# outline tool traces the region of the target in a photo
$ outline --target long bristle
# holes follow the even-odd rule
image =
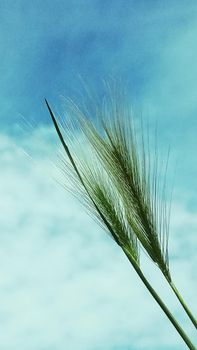
[[[101,224],[105,226],[117,243],[122,246],[129,246],[136,261],[139,261],[139,251],[138,240],[146,252],[150,257],[160,268],[168,280],[170,279],[168,256],[168,232],[169,230],[167,208],[163,202],[165,190],[165,181],[162,194],[163,198],[161,198],[158,168],[158,154],[156,148],[154,153],[153,162],[150,156],[150,148],[146,145],[143,134],[143,130],[141,130],[141,145],[137,135],[132,116],[131,110],[128,106],[118,102],[118,99],[110,96],[109,101],[105,99],[100,108],[97,108],[97,115],[100,115],[102,127],[101,133],[88,118],[87,120],[84,115],[76,105],[71,103],[71,110],[77,119],[82,132],[85,136],[92,148],[88,148],[88,157],[84,158],[77,154],[78,162],[76,164],[58,126],[56,119],[47,102],[47,104],[58,135],[74,170],[74,176],[70,177],[71,182],[73,181],[74,187],[78,189],[79,196],[84,198],[83,202],[92,214]]]

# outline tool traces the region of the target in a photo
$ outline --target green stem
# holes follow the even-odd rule
[[[178,291],[176,287],[172,281],[168,281],[168,278],[167,280],[168,282],[173,291],[183,307],[186,312],[188,316],[194,325],[196,329],[197,327],[197,321],[189,309],[181,296]]]
[[[182,328],[171,313],[167,307],[153,288],[148,281],[142,272],[139,266],[130,254],[128,250],[126,248],[122,248],[127,257],[134,268],[136,272],[150,293],[159,305],[166,315],[171,322],[174,326],[177,331],[187,345],[190,350],[196,350],[195,346],[192,343]]]

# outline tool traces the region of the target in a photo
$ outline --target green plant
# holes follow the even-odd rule
[[[140,266],[140,248],[142,247],[151,259],[159,268],[196,328],[197,322],[177,290],[172,280],[169,267],[168,246],[169,222],[169,211],[163,199],[165,191],[165,178],[163,187],[159,185],[158,166],[158,158],[155,152],[152,169],[149,146],[146,150],[143,136],[140,143],[131,119],[131,113],[129,108],[111,95],[97,111],[102,123],[102,129],[100,133],[92,122],[88,120],[78,107],[71,102],[70,104],[73,114],[78,120],[80,129],[90,145],[89,161],[70,151],[63,135],[65,129],[56,118],[47,101],[46,103],[56,130],[70,164],[63,157],[62,162],[62,171],[69,176],[75,190],[74,194],[78,195],[90,212],[96,219],[110,234],[126,255],[139,277],[172,323],[189,348],[194,350],[195,348],[186,334],[159,296],[147,280]]]

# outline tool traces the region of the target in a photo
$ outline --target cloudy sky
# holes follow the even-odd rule
[[[196,281],[197,183],[196,179],[197,119],[197,2],[193,1],[92,0],[46,0],[40,1],[0,0],[0,110],[0,289],[0,348],[4,350],[99,350],[103,349],[116,350],[155,350],[186,349],[185,345],[165,316],[142,285],[126,259],[110,238],[89,218],[80,205],[51,179],[52,170],[51,159],[55,155],[56,137],[44,103],[46,96],[57,111],[61,103],[60,95],[70,96],[76,100],[83,98],[83,80],[100,95],[102,79],[120,79],[126,86],[136,114],[143,115],[152,125],[157,119],[160,145],[162,152],[171,144],[171,172],[176,171],[174,185],[170,239],[170,265],[176,284],[193,310],[197,313],[196,302]],[[193,340],[196,341],[194,330],[156,269],[145,259],[146,273]],[[35,126],[21,131],[22,118]],[[24,151],[30,154],[33,158],[28,157]]]

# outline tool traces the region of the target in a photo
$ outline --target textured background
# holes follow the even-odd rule
[[[171,144],[171,172],[176,167],[172,213],[170,247],[171,268],[177,285],[188,303],[196,311],[196,273],[197,189],[196,135],[197,129],[197,5],[196,1],[161,1],[55,0],[32,1],[20,0],[0,0],[0,7],[0,168],[0,349],[5,350],[97,350],[104,349],[115,350],[150,349],[155,350],[186,349],[184,345],[169,322],[143,287],[123,255],[108,236],[85,214],[83,209],[50,178],[51,169],[50,158],[54,151],[55,135],[43,100],[45,96],[58,108],[60,95],[73,96],[80,99],[83,94],[81,78],[101,94],[101,80],[111,78],[120,79],[126,86],[136,112],[148,118],[151,123],[158,119],[160,144],[162,150]],[[160,273],[145,259],[146,272],[194,340],[194,332],[174,298],[160,278]],[[34,129],[27,133],[20,131],[21,117],[34,123]],[[20,151],[21,146],[34,157],[34,162]]]

